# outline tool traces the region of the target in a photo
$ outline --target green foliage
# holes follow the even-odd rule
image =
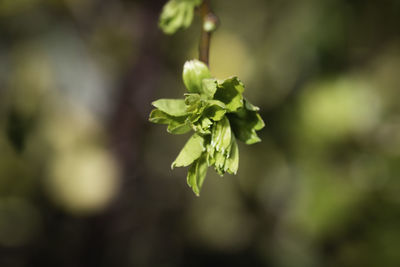
[[[190,165],[191,164],[200,157],[205,148],[204,147],[204,138],[198,134],[194,134],[187,142],[184,147],[179,154],[175,161],[172,163],[171,168],[178,167],[185,167]]]
[[[194,15],[194,9],[201,4],[202,0],[169,0],[164,6],[160,17],[159,24],[160,28],[167,34],[171,34],[175,33],[178,29],[182,28],[186,29],[191,25]]]
[[[209,166],[213,166],[217,173],[222,176],[227,172],[231,174],[236,174],[239,163],[239,153],[236,138],[248,144],[252,144],[261,141],[256,132],[264,127],[264,123],[258,112],[258,108],[243,98],[244,84],[235,76],[222,81],[212,78],[208,68],[205,64],[197,60],[185,62],[183,73],[183,81],[189,93],[185,94],[185,99],[161,99],[152,103],[155,108],[151,113],[149,120],[154,123],[168,125],[167,132],[174,134],[181,134],[186,133],[192,129],[194,133],[170,167],[185,167],[191,165],[188,172],[187,182],[195,194],[199,195],[203,183]]]

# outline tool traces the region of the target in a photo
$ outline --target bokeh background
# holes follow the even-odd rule
[[[184,61],[196,57],[200,26],[198,17],[191,28],[166,37],[157,27],[158,16],[165,1],[103,0],[0,0],[0,267],[202,266],[345,267],[400,266],[400,55],[400,1],[394,0],[212,0],[213,9],[222,22],[212,41],[210,68],[217,79],[237,74],[246,85],[245,97],[261,108],[261,114],[267,125],[260,133],[263,142],[251,146],[239,145],[241,159],[238,175],[221,178],[210,169],[200,198],[195,197],[186,184],[186,169],[170,170],[170,165],[189,136],[173,136],[166,133],[164,126],[150,124],[147,120],[152,101],[159,98],[181,98],[185,90],[180,77]]]

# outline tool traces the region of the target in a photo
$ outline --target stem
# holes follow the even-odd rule
[[[205,26],[207,22],[216,24],[215,25],[216,27],[218,20],[216,16],[211,10],[210,4],[210,0],[203,0],[203,2],[200,7],[200,13],[202,21],[201,37],[199,47],[199,59],[205,63],[205,64],[209,65],[209,57],[210,45],[211,37],[213,30],[206,30]]]

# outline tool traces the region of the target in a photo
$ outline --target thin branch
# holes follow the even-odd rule
[[[200,7],[200,13],[202,21],[201,37],[199,47],[199,59],[205,63],[205,64],[209,65],[209,56],[211,36],[213,31],[215,30],[218,23],[218,19],[215,14],[211,11],[210,2],[210,0],[203,0],[203,2]]]

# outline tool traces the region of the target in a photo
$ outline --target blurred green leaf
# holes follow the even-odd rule
[[[200,0],[169,0],[164,6],[160,17],[159,24],[160,28],[167,34],[171,34],[175,33],[178,29],[183,28],[187,28],[191,25],[194,15],[194,8],[200,5],[202,1]]]

